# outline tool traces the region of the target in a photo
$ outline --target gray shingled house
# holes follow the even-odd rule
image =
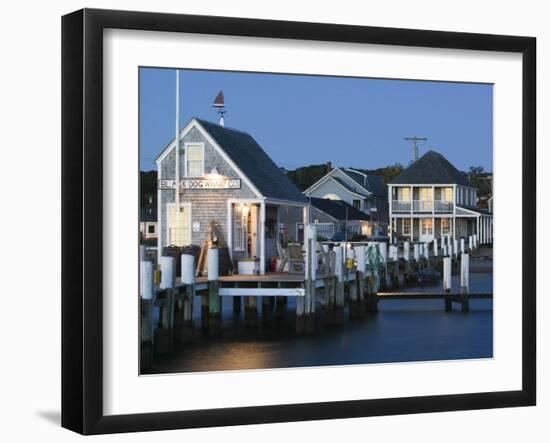
[[[318,237],[322,238],[331,239],[336,234],[340,234],[346,231],[350,237],[357,235],[367,235],[368,225],[370,219],[369,215],[342,200],[335,200],[311,197],[309,199],[311,204],[310,211],[310,222],[315,224]],[[288,240],[302,242],[304,234],[304,224],[298,208],[292,208],[288,207],[281,210],[280,217],[280,222],[288,236]]]
[[[342,168],[336,167],[330,169],[325,175],[303,192],[306,196],[323,199],[338,200],[346,202],[369,216],[368,231],[364,234],[371,235],[385,235],[388,222],[388,211],[387,188],[384,184],[383,177],[372,174],[367,174],[357,170],[349,168]]]
[[[252,136],[244,132],[194,118],[180,131],[179,151],[178,155],[180,176],[179,191],[179,211],[176,205],[176,163],[175,138],[167,145],[156,159],[158,174],[158,212],[159,216],[158,243],[159,250],[168,245],[184,246],[192,244],[201,246],[208,236],[210,223],[215,222],[220,228],[233,259],[257,257],[259,261],[260,272],[265,272],[267,259],[277,255],[276,243],[278,234],[280,207],[299,207],[303,214],[307,214],[308,200],[262,149]]]
[[[434,151],[429,151],[393,179],[388,185],[388,196],[390,208],[391,241],[402,240],[428,242],[443,236],[459,238],[477,234],[480,243],[485,244],[492,243],[492,213],[476,207],[477,199],[477,191],[468,180],[465,174],[456,169],[443,155]]]

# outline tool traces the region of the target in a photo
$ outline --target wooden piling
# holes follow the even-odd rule
[[[151,368],[153,363],[154,344],[153,346],[154,334],[153,312],[154,298],[153,273],[153,263],[149,261],[140,261],[140,300],[141,322],[140,327],[141,331],[140,356],[140,372]]]
[[[342,247],[335,247],[336,258],[335,261],[335,272],[336,276],[335,285],[335,293],[334,298],[335,302],[334,307],[334,316],[333,318],[334,324],[339,324],[343,323],[344,315],[344,277],[343,256],[343,252]]]
[[[235,317],[239,317],[241,312],[241,297],[239,296],[234,296],[232,301],[233,309],[233,314]]]
[[[207,253],[208,267],[208,299],[209,321],[209,334],[213,336],[221,334],[221,298],[219,295],[219,249],[215,248],[209,248]]]
[[[450,294],[451,290],[451,280],[452,272],[451,261],[451,257],[443,257],[443,292]],[[452,302],[450,296],[445,297],[445,312],[452,312]]]
[[[261,319],[262,325],[266,326],[269,324],[270,314],[270,298],[272,298],[268,296],[265,296],[261,297],[262,304],[261,311]],[[259,282],[257,287],[261,288],[262,286],[261,282]]]
[[[460,298],[461,302],[462,312],[469,312],[469,254],[463,253],[461,256],[461,271],[460,275],[461,285],[461,294]]]
[[[188,254],[182,254],[181,259],[181,280],[182,284],[186,285],[184,289],[185,293],[182,312],[183,316],[181,327],[178,332],[177,341],[185,343],[191,341],[193,332],[193,310],[195,291],[195,274],[194,255]]]
[[[244,296],[245,312],[245,326],[252,328],[256,328],[259,324],[258,317],[258,310],[257,297],[253,296]]]
[[[160,354],[168,353],[172,350],[173,340],[173,319],[175,275],[175,261],[173,257],[163,256],[159,259],[161,274],[160,288],[162,291],[162,300],[158,305],[160,310],[159,323],[158,327],[154,331],[154,335],[155,353]]]
[[[415,243],[413,246],[413,255],[415,264],[414,265],[415,269],[413,270],[417,270],[421,267],[419,265],[420,259],[420,245]]]
[[[366,311],[372,313],[378,312],[378,298],[379,276],[378,269],[370,270],[370,275],[368,279],[367,291],[366,304]]]

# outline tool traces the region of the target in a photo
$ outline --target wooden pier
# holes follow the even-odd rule
[[[181,262],[181,279],[176,279],[174,257],[160,257],[161,279],[156,286],[153,281],[153,263],[141,262],[141,364],[144,370],[151,366],[155,355],[171,352],[175,343],[186,343],[192,340],[194,329],[198,319],[193,318],[193,307],[198,297],[201,306],[200,327],[203,333],[214,336],[222,333],[222,297],[233,298],[233,314],[239,316],[244,306],[244,324],[250,328],[268,326],[274,313],[275,319],[282,317],[289,297],[296,297],[296,332],[311,334],[320,326],[320,317],[326,327],[343,324],[347,305],[350,320],[359,320],[378,311],[378,301],[435,299],[443,301],[442,308],[451,313],[454,304],[458,304],[463,312],[469,312],[470,300],[492,298],[492,293],[470,293],[469,288],[469,273],[470,253],[478,246],[474,237],[468,243],[444,240],[440,246],[435,240],[431,249],[428,244],[403,244],[401,248],[383,243],[360,244],[350,248],[346,245],[332,245],[332,250],[326,247],[318,248],[314,226],[310,225],[306,227],[304,273],[298,274],[275,272],[258,275],[218,275],[218,249],[208,249],[208,276],[195,278],[194,256],[183,254]],[[443,275],[443,291],[402,292],[404,284],[415,272],[429,267],[439,270]],[[451,293],[451,276],[453,268],[460,271],[460,292]],[[153,311],[159,309],[158,321],[155,325]],[[262,314],[261,319],[257,318],[260,304]]]

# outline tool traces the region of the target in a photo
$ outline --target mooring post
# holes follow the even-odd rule
[[[175,261],[173,257],[165,256],[161,256],[159,260],[161,275],[161,280],[159,285],[160,289],[165,291],[165,298],[162,306],[160,310],[159,327],[155,331],[155,340],[156,352],[160,354],[170,352],[172,348],[173,334],[172,328],[173,314],[173,306],[175,279]]]
[[[366,307],[366,312],[378,312],[378,298],[379,276],[379,269],[375,264],[369,271],[369,276],[367,288]]]
[[[335,261],[335,272],[336,276],[335,293],[334,321],[334,323],[339,324],[343,323],[344,303],[344,274],[343,251],[343,247],[335,247],[336,258]]]
[[[437,237],[436,239],[435,236],[433,242],[434,258],[437,259],[439,250],[438,243]]]
[[[469,239],[468,250],[471,251],[473,250],[473,236],[469,236]]]
[[[240,316],[241,310],[241,297],[239,296],[234,296],[233,299],[232,303],[233,305],[233,313],[235,317],[236,317]],[[236,286],[237,288],[237,283]]]
[[[245,325],[253,328],[258,327],[259,323],[258,318],[258,305],[256,296],[245,296]]]
[[[193,331],[193,310],[195,291],[195,259],[194,255],[188,254],[182,254],[181,259],[181,282],[186,285],[185,288],[186,293],[183,302],[183,324],[178,339],[183,342],[188,342],[191,340]]]
[[[453,242],[453,250],[455,258],[456,259],[458,259],[458,243],[457,239],[454,239]]]
[[[460,248],[461,254],[464,254],[465,252],[465,240],[466,239],[462,238],[460,240]]]
[[[221,299],[219,295],[219,249],[215,248],[209,248],[207,254],[208,269],[207,274],[208,281],[209,327],[209,334],[213,336],[221,334]]]
[[[461,256],[461,298],[462,312],[469,312],[469,254],[463,253]]]
[[[425,242],[424,245],[424,257],[426,261],[426,265],[429,266],[430,262],[429,264],[430,257],[429,250],[429,243]]]
[[[416,271],[417,270],[419,269],[420,253],[420,245],[416,243],[413,246],[413,255],[415,263],[414,266]]]
[[[410,244],[407,240],[405,243],[404,241],[404,249],[405,269],[405,274],[409,275],[411,271],[410,266]]]
[[[264,326],[269,324],[270,310],[270,301],[271,297],[269,296],[258,297],[261,299],[261,321]],[[258,281],[258,288],[262,288],[262,283]]]
[[[382,289],[386,289],[390,286],[391,282],[388,273],[388,254],[387,243],[383,242],[379,242],[379,250],[381,258],[383,271],[383,277],[381,283]]]
[[[445,293],[449,294],[449,295],[445,297],[445,312],[452,312],[452,303],[450,293],[451,291],[451,275],[452,277],[451,257],[445,256],[443,259],[443,289]]]
[[[358,316],[362,318],[365,314],[366,281],[367,276],[366,267],[366,246],[359,246],[356,253],[357,263],[357,279],[358,285],[357,289],[358,293]]]
[[[285,302],[284,304],[285,297],[281,296],[277,296],[276,298],[275,311],[275,319],[279,319],[283,318],[285,309]],[[281,288],[281,282],[277,282],[277,288]]]
[[[305,333],[313,333],[315,328],[315,285],[317,266],[316,237],[316,227],[309,223],[307,233],[306,262],[306,270],[305,274],[306,280],[305,284],[306,288],[305,293]]]
[[[141,316],[141,335],[140,358],[140,370],[151,369],[153,362],[153,354],[154,326],[153,317],[154,295],[153,272],[153,263],[149,261],[140,261],[140,294]]]

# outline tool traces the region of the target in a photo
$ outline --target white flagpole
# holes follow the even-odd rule
[[[175,133],[175,183],[176,181],[175,193],[176,213],[179,214],[175,217],[179,217],[180,207],[180,191],[179,187],[180,181],[180,175],[179,146],[179,104],[180,100],[179,81],[179,71],[180,70],[176,69],[176,110]]]

